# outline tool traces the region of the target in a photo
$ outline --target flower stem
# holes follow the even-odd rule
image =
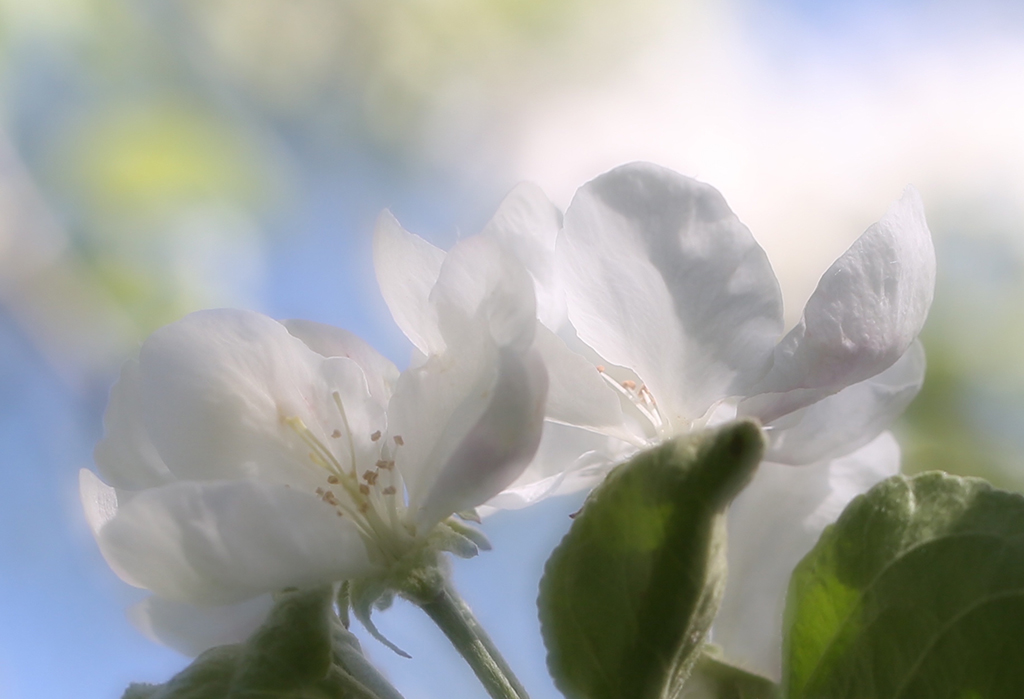
[[[529,699],[526,692],[496,648],[487,633],[479,624],[468,606],[451,586],[446,584],[437,595],[426,601],[420,600],[416,602],[445,634],[465,659],[493,699]]]

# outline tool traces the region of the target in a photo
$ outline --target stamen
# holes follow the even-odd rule
[[[394,486],[386,486],[382,491],[383,494],[388,495],[393,495],[397,492]]]
[[[331,437],[336,439],[341,437],[342,435],[341,431],[337,429],[336,429],[331,433]]]
[[[364,472],[363,477],[366,481],[368,485],[375,485],[378,479],[379,473],[375,471],[371,471],[367,470],[369,471]]]
[[[627,380],[622,382],[622,386],[629,391],[632,391],[636,389],[636,383],[631,380]]]
[[[328,483],[333,484],[337,484],[341,481],[340,480],[337,476],[332,474],[333,475],[328,476],[327,481]]]
[[[354,475],[356,467],[356,458],[352,434],[347,415],[342,402],[339,391],[333,391],[332,396],[341,416],[348,444],[350,460],[350,467]]]
[[[368,485],[364,484],[360,484],[358,488],[359,488],[359,492],[364,495],[364,496],[369,495],[370,490]]]
[[[398,446],[403,446],[404,442],[403,438],[399,435],[395,435],[393,438],[394,443]]]
[[[381,439],[382,434],[380,430],[378,430],[373,433],[372,433],[370,437],[372,442],[376,442]]]

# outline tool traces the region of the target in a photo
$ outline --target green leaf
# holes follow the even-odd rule
[[[718,606],[725,583],[724,509],[751,477],[763,453],[764,439],[756,423],[735,422],[720,429],[680,438],[643,453],[613,470],[603,484],[593,492],[569,531],[547,562],[538,600],[543,636],[548,652],[548,665],[557,686],[567,697],[593,699],[676,697],[697,657]]]
[[[330,587],[282,593],[267,620],[245,643],[213,648],[200,655],[192,664],[164,685],[131,685],[122,699],[402,699],[363,657],[357,640],[343,625],[332,609],[334,595]]]
[[[1019,699],[1024,693],[1024,497],[994,489],[982,480],[930,473],[910,478],[900,476],[885,481],[852,502],[795,571],[790,585],[786,616],[783,677],[788,699],[915,699]]]
[[[781,699],[780,688],[768,679],[725,663],[716,653],[709,652],[709,644],[697,661],[678,699]]]

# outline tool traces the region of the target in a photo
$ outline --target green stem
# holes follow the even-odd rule
[[[445,634],[455,647],[465,659],[493,699],[529,699],[526,692],[496,648],[488,635],[477,621],[469,608],[450,585],[445,585],[437,595],[426,601],[420,600],[416,602]]]

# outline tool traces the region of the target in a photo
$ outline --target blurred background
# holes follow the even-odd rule
[[[930,363],[925,389],[898,426],[907,471],[937,468],[983,476],[1005,488],[1024,488],[1024,6],[1012,0],[954,2],[843,0],[0,0],[0,634],[0,699],[118,698],[129,681],[163,682],[189,661],[144,639],[125,619],[124,608],[141,597],[104,565],[77,504],[77,471],[90,466],[108,390],[121,363],[153,329],[198,308],[233,305],[342,325],[365,337],[402,366],[411,348],[389,318],[373,278],[369,245],[374,218],[386,206],[410,229],[445,247],[482,226],[507,190],[519,180],[535,180],[564,209],[578,184],[626,160],[651,160],[714,184],[766,248],[782,284],[791,325],[826,267],[913,182],[923,195],[939,259],[938,290],[924,338]],[[533,603],[543,560],[569,524],[580,498],[497,515],[486,524],[497,551],[456,568],[458,582],[535,699],[558,696],[547,677]],[[409,699],[481,695],[470,673],[421,614],[402,604],[378,617],[382,631],[414,656],[404,661],[371,640],[364,645]]]

